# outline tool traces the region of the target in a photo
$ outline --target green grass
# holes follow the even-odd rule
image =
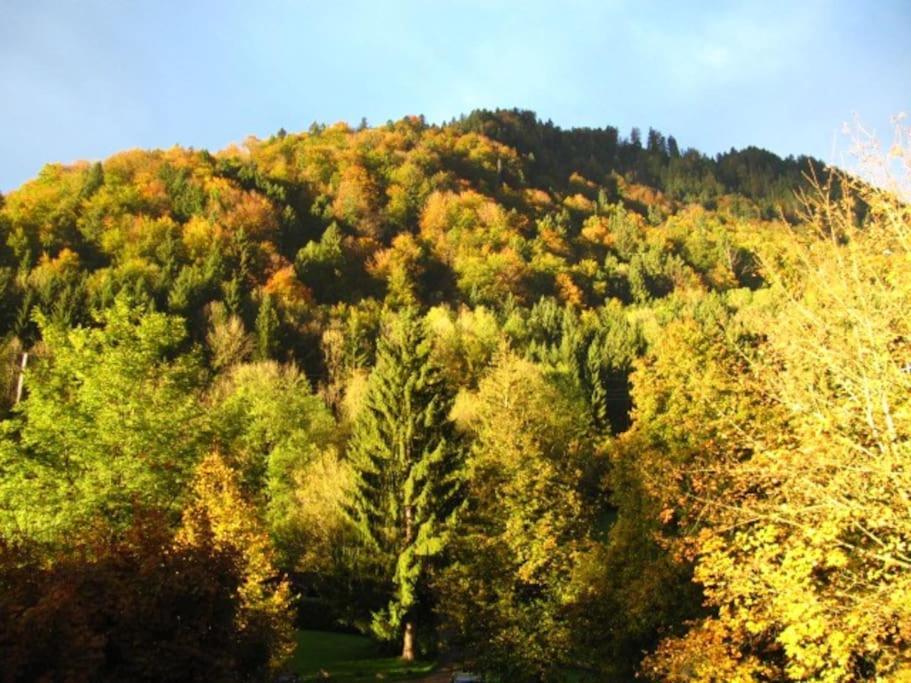
[[[328,681],[402,681],[426,675],[434,669],[434,662],[422,661],[404,662],[397,657],[389,657],[380,654],[375,643],[364,636],[309,630],[297,631],[297,647],[289,666],[306,681],[324,680],[321,671],[329,674]]]

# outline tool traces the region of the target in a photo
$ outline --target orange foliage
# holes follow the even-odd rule
[[[561,300],[566,303],[576,306],[582,306],[584,302],[584,292],[575,283],[569,273],[565,272],[559,272],[556,277],[556,284],[558,293]]]
[[[539,231],[538,236],[550,253],[566,256],[570,255],[570,246],[564,237],[557,231],[547,227],[542,227]]]
[[[541,210],[549,208],[553,205],[553,201],[550,195],[546,192],[542,190],[534,188],[529,188],[524,190],[525,201],[534,209]]]
[[[609,223],[605,217],[592,215],[585,222],[580,233],[582,239],[593,244],[609,247],[613,245],[613,239],[609,231]]]
[[[231,181],[220,177],[213,177],[207,181],[206,188],[217,209],[217,221],[227,233],[232,234],[243,230],[246,235],[257,240],[273,240],[277,238],[279,223],[275,208],[267,198],[255,192],[243,190]]]
[[[288,265],[273,273],[263,288],[264,292],[273,295],[285,308],[299,308],[312,302],[312,292],[299,281],[292,265]]]
[[[628,200],[639,203],[645,206],[655,206],[660,208],[667,212],[670,212],[670,204],[662,192],[651,187],[635,183],[628,183],[623,186],[622,195]]]
[[[580,193],[586,196],[592,197],[596,195],[598,189],[598,185],[592,181],[586,178],[577,172],[573,172],[569,178],[569,182],[570,186],[575,192]]]
[[[362,234],[374,237],[381,237],[381,219],[379,213],[379,190],[375,181],[367,170],[360,164],[352,164],[342,172],[332,207],[334,217],[346,223]]]

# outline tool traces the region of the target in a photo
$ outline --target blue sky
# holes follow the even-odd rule
[[[838,136],[841,124],[856,115],[885,138],[890,136],[890,115],[911,110],[911,3],[906,0],[750,2],[655,2],[627,0],[457,1],[292,2],[288,0],[233,1],[2,0],[0,7],[0,190],[8,191],[34,175],[45,162],[103,158],[121,148],[181,145],[218,149],[247,136],[305,129],[314,121],[381,122],[423,112],[432,121],[442,121],[477,107],[527,107],[563,126],[580,125],[655,128],[707,153],[754,144],[782,154],[807,153],[837,161],[832,149],[848,147]]]

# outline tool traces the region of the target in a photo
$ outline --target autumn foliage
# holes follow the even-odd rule
[[[0,201],[0,680],[244,680],[273,678],[289,666],[296,626],[371,633],[380,649],[412,659],[457,653],[467,666],[503,680],[829,681],[898,680],[911,675],[911,230],[906,129],[887,153],[868,154],[855,174],[753,148],[707,157],[654,130],[622,136],[615,128],[565,130],[521,110],[479,111],[440,126],[413,116],[373,128],[339,124],[246,141],[216,153],[186,149],[126,151],[95,163],[53,164]]]

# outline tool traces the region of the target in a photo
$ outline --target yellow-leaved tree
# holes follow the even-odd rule
[[[231,550],[241,559],[237,570],[240,577],[239,588],[238,630],[242,635],[239,658],[267,662],[271,668],[277,668],[286,661],[293,648],[290,587],[285,579],[280,576],[273,563],[273,552],[268,535],[252,504],[244,498],[239,487],[237,475],[218,453],[212,453],[203,459],[197,467],[192,487],[191,498],[184,509],[182,523],[175,540],[176,544],[192,547],[208,542],[217,550]]]
[[[592,546],[586,530],[591,529],[592,505],[586,505],[583,478],[596,456],[591,452],[590,423],[582,399],[559,378],[548,376],[548,369],[505,351],[481,381],[474,398],[475,414],[469,425],[476,438],[467,465],[469,483],[450,552],[454,560],[436,583],[447,625],[469,649],[477,652],[481,665],[502,675],[502,680],[554,680],[562,666],[576,658],[575,634],[569,614],[578,608],[580,597],[572,582],[583,553]]]
[[[699,480],[709,470],[716,483],[708,493],[692,488],[682,494],[701,521],[692,531],[696,580],[702,584],[711,615],[697,622],[682,637],[667,639],[645,663],[647,674],[670,681],[816,680],[820,681],[899,680],[911,674],[911,302],[911,210],[907,203],[911,165],[908,149],[898,145],[891,151],[891,165],[903,168],[904,185],[874,185],[842,172],[818,183],[806,198],[805,233],[795,232],[787,258],[766,259],[764,276],[770,282],[774,305],[754,308],[750,313],[751,343],[737,342],[731,350],[745,369],[743,389],[769,412],[716,421],[728,439],[739,438],[743,447],[731,457],[717,458],[710,467],[696,458],[701,474],[682,466],[680,479]]]

